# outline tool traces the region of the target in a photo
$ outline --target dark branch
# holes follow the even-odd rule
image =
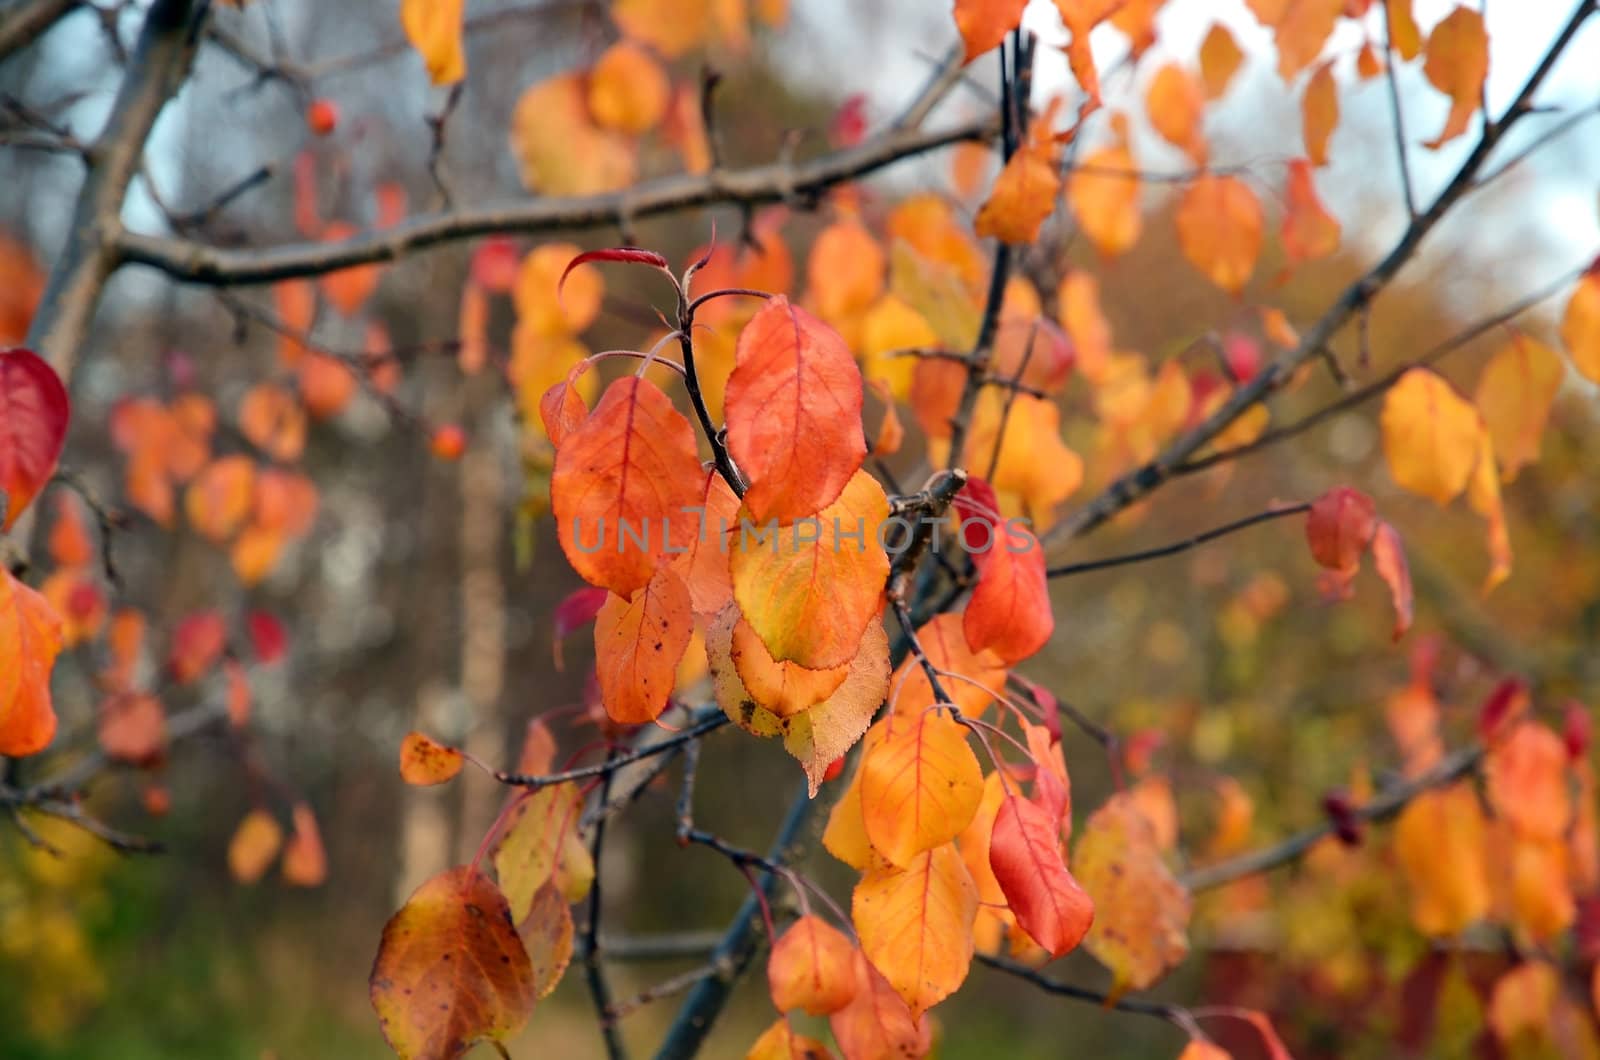
[[[1048,568],[1048,577],[1060,577],[1113,568],[1178,554],[1224,536],[1265,522],[1306,512],[1310,507],[1310,503],[1298,503],[1285,506],[1271,508],[1170,544],[1123,555]]]

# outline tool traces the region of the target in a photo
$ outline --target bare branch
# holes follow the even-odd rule
[[[14,53],[26,48],[63,18],[81,5],[84,0],[34,0],[0,16],[0,61]]]
[[[721,711],[674,735],[638,748],[632,751],[610,757],[603,763],[546,775],[527,775],[505,772],[495,773],[496,779],[506,784],[522,786],[532,790],[568,781],[611,775],[632,764],[676,749],[681,745],[697,740],[703,735],[727,724],[729,720]]]
[[[602,858],[606,819],[603,815],[594,821],[590,852],[595,869],[588,898],[588,914],[577,946],[577,956],[584,965],[587,983],[597,1012],[608,1057],[612,1060],[622,1060],[627,1053],[613,1015],[612,996],[597,944],[602,912]],[[597,801],[603,806],[609,797],[613,771],[607,771],[602,777]],[[616,757],[614,752],[608,756],[608,763]]]
[[[69,377],[78,357],[104,285],[120,259],[116,241],[121,231],[121,213],[128,187],[138,168],[145,143],[159,113],[187,76],[208,5],[187,0],[156,0],[147,15],[138,43],[104,129],[90,151],[88,171],[80,191],[65,247],[61,251],[28,335],[28,345],[48,360],[61,376]]]
[[[1118,556],[1049,568],[1046,574],[1050,577],[1061,577],[1122,566],[1178,554],[1232,533],[1269,521],[1303,513],[1309,510],[1311,504],[1302,502],[1283,506],[1276,506],[1167,545]]]
[[[1385,57],[1385,71],[1401,185],[1408,219],[1413,220],[1418,216],[1410,171],[1409,151],[1397,81],[1396,67],[1388,9],[1394,0],[1385,0],[1384,33]]]
[[[791,198],[814,199],[833,186],[950,144],[993,136],[992,120],[972,120],[942,131],[891,131],[864,143],[797,164],[786,162],[698,175],[677,175],[646,181],[622,191],[592,196],[529,199],[412,218],[380,231],[368,231],[336,244],[308,243],[253,250],[231,250],[184,239],[122,233],[116,243],[121,261],[148,265],[181,280],[210,285],[259,283],[321,274],[364,263],[392,261],[417,250],[495,233],[534,234],[597,228],[695,207],[727,203],[752,206]]]

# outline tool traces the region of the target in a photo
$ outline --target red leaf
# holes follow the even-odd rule
[[[1078,946],[1094,919],[1094,903],[1069,872],[1061,856],[1059,823],[1041,807],[1017,795],[1007,795],[1000,805],[990,839],[990,865],[1022,930],[1058,958]]]
[[[672,277],[669,263],[665,257],[653,251],[630,247],[618,247],[584,252],[573,258],[566,266],[558,283],[557,296],[559,300],[567,278],[573,270],[583,264],[593,262],[615,262],[641,264],[660,269]]]
[[[1377,530],[1375,503],[1365,494],[1348,487],[1337,487],[1326,492],[1313,503],[1307,515],[1306,534],[1312,555],[1318,564],[1328,569],[1351,575],[1359,568],[1361,554],[1370,546]]]
[[[64,443],[70,412],[69,398],[62,382],[48,363],[29,350],[18,348],[0,351],[0,496],[0,530],[7,530],[52,475]]]
[[[954,499],[967,551],[976,563],[979,581],[963,617],[963,631],[970,648],[975,652],[990,649],[1005,662],[1014,663],[1034,654],[1048,641],[1054,630],[1054,619],[1050,604],[1043,547],[1030,531],[1000,519],[995,491],[987,482],[974,476]]]
[[[1486,744],[1491,743],[1524,714],[1530,704],[1528,686],[1518,678],[1512,677],[1503,680],[1495,687],[1480,709],[1477,723],[1479,738]]]
[[[559,671],[565,669],[562,650],[565,639],[578,629],[592,622],[609,595],[608,590],[596,587],[584,587],[572,592],[559,603],[554,611],[552,642],[555,667]]]
[[[173,631],[168,660],[168,666],[174,680],[180,684],[187,684],[203,676],[221,656],[226,646],[227,634],[226,624],[221,614],[212,609],[191,614],[180,621]]]
[[[282,659],[287,650],[287,633],[281,621],[274,615],[265,611],[257,610],[249,613],[246,620],[248,632],[256,658],[264,665],[270,665]]]
[[[1372,552],[1378,574],[1389,586],[1396,615],[1393,637],[1397,641],[1410,627],[1413,620],[1414,601],[1411,581],[1402,541],[1398,532],[1388,522],[1380,522],[1372,542]]]
[[[1564,717],[1563,739],[1569,758],[1575,761],[1582,759],[1586,754],[1591,742],[1592,723],[1587,711],[1581,704],[1574,700],[1566,705]]]

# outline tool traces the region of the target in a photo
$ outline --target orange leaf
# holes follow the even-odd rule
[[[1386,394],[1380,419],[1386,456],[1393,478],[1399,486],[1443,505],[1462,493],[1478,460],[1480,428],[1478,415],[1473,406],[1458,396],[1448,382],[1426,368],[1414,368],[1407,371]]]
[[[70,401],[58,375],[46,361],[27,349],[0,350],[0,433],[0,530],[9,530],[23,510],[53,474],[64,442],[70,413]]]
[[[339,359],[310,351],[299,363],[296,370],[299,393],[307,411],[317,420],[325,420],[336,416],[346,408],[359,388],[359,382],[352,369]]]
[[[450,84],[462,80],[466,72],[466,62],[462,39],[465,0],[401,0],[400,17],[403,32],[422,57],[430,79],[434,85]]]
[[[694,612],[701,616],[711,616],[721,611],[732,599],[732,583],[729,568],[729,537],[736,532],[740,501],[714,467],[702,471],[703,490],[694,510],[685,514],[693,518],[697,526],[680,553],[672,561],[673,567],[687,584]]]
[[[612,45],[599,57],[589,75],[587,99],[589,110],[597,125],[632,135],[642,134],[658,125],[666,113],[671,91],[668,75],[646,49],[625,40]]]
[[[740,512],[740,530],[729,561],[735,599],[744,615],[776,661],[791,661],[812,669],[825,669],[846,663],[856,655],[863,630],[878,612],[889,561],[880,541],[882,525],[889,515],[887,499],[878,483],[865,471],[858,471],[835,501],[814,516],[779,525],[775,520],[759,526],[752,521],[747,499]]]
[[[941,685],[964,713],[980,717],[997,696],[1004,694],[1007,667],[991,650],[973,651],[965,635],[963,615],[945,612],[932,618],[917,630],[918,639],[930,663],[939,671],[959,674],[963,679],[949,678],[941,680]],[[906,657],[890,683],[897,696],[891,706],[895,714],[908,716],[919,713],[936,702],[930,683],[917,658]]]
[[[1187,259],[1221,289],[1235,295],[1241,291],[1252,273],[1260,248],[1263,221],[1260,207],[1254,192],[1239,178],[1207,174],[1196,180],[1183,195],[1175,215],[1179,242]]]
[[[419,732],[412,731],[404,739],[400,748],[399,771],[406,783],[419,786],[431,786],[449,781],[459,773],[464,763],[463,753],[458,749],[444,745]]]
[[[1566,773],[1567,758],[1563,742],[1551,729],[1532,721],[1522,721],[1490,749],[1485,766],[1489,804],[1520,834],[1533,838],[1554,840],[1562,837],[1571,822],[1572,808]]]
[[[248,441],[274,459],[284,463],[296,461],[304,449],[307,425],[304,408],[291,392],[272,384],[260,384],[248,390],[239,406],[239,429]]]
[[[282,843],[282,829],[276,819],[265,810],[257,809],[247,814],[240,822],[230,842],[227,855],[230,872],[239,883],[253,884],[263,876],[277,855]]]
[[[813,1038],[795,1032],[788,1019],[780,1016],[763,1032],[745,1053],[744,1060],[833,1060],[834,1054],[825,1044]],[[846,972],[854,971],[847,965]]]
[[[1272,22],[1275,42],[1279,53],[1278,71],[1282,80],[1287,83],[1319,56],[1344,6],[1342,0],[1280,0],[1281,14]]]
[[[825,849],[836,858],[861,872],[886,862],[873,849],[865,830],[864,816],[861,807],[860,784],[862,771],[858,768],[831,811],[822,838]],[[869,732],[865,748],[869,749],[874,738]]]
[[[853,891],[852,916],[865,957],[908,1005],[914,1019],[955,991],[966,978],[974,948],[972,929],[978,908],[977,890],[954,844],[947,843],[916,855],[905,868],[887,867],[869,871]]]
[[[69,493],[58,493],[56,507],[57,513],[48,536],[47,547],[50,556],[58,566],[65,568],[85,567],[93,561],[96,554],[83,513],[83,506]]]
[[[159,700],[147,694],[132,693],[110,697],[101,707],[98,728],[98,742],[108,758],[138,765],[157,762],[166,747],[167,738],[165,713]]]
[[[963,62],[967,63],[1000,45],[1007,34],[1018,27],[1027,0],[955,0],[953,15],[965,47]]]
[[[652,46],[669,59],[677,58],[704,43],[712,28],[712,5],[703,0],[618,0],[612,5],[611,16],[625,35]]]
[[[286,882],[294,886],[307,887],[319,886],[327,876],[326,855],[315,816],[309,805],[297,802],[292,810],[293,831],[284,849],[281,869]]]
[[[189,483],[185,498],[185,510],[189,523],[200,535],[220,544],[232,537],[252,512],[256,464],[247,457],[234,455],[221,458],[211,463]]]
[[[512,295],[520,326],[539,336],[550,337],[575,335],[587,329],[599,316],[605,293],[605,277],[595,265],[587,263],[572,264],[582,251],[576,244],[560,242],[539,245],[523,258],[516,272]]]
[[[822,670],[811,670],[791,662],[776,662],[748,623],[742,619],[733,628],[730,652],[732,662],[747,692],[759,704],[780,718],[790,717],[828,698],[842,684],[850,669],[849,664]]]
[[[1084,940],[1084,947],[1112,972],[1115,990],[1148,988],[1188,954],[1189,945],[1186,933],[1190,912],[1190,896],[1163,863],[1153,827],[1126,793],[1113,796],[1090,817],[1072,857],[1077,879],[1094,902],[1094,920]]]
[[[638,166],[637,148],[628,136],[597,126],[591,118],[582,79],[576,74],[561,74],[532,85],[520,96],[512,114],[510,142],[522,182],[529,190],[548,195],[586,195],[618,190],[635,182]],[[612,13],[620,17],[620,6]]]
[[[863,388],[859,370],[839,335],[824,323],[778,295],[756,314],[739,334],[734,371],[728,381],[725,400],[729,451],[750,484],[743,503],[755,520],[791,520],[813,515],[839,498],[865,458],[866,448],[861,422]]]
[[[1312,164],[1319,167],[1328,164],[1328,142],[1339,121],[1339,102],[1331,62],[1325,62],[1316,69],[1307,84],[1302,100],[1302,127],[1306,153]]]
[[[1514,332],[1509,343],[1501,347],[1484,367],[1475,392],[1474,401],[1484,421],[1505,482],[1513,482],[1522,466],[1536,462],[1551,407],[1562,382],[1564,367],[1560,357],[1548,347],[1519,332]]]
[[[775,1007],[783,1014],[798,1008],[812,1015],[824,1015],[840,1010],[856,996],[856,984],[854,971],[855,947],[843,934],[815,915],[805,915],[796,920],[773,944],[767,967],[769,990]]]
[[[49,685],[54,662],[63,642],[62,622],[45,599],[0,567],[0,755],[18,757],[34,754],[48,746],[56,731],[56,716],[52,707]]]
[[[1067,199],[1081,229],[1102,255],[1115,256],[1127,251],[1137,241],[1141,228],[1140,183],[1133,157],[1125,145],[1101,148],[1086,155],[1067,181]]]
[[[700,499],[701,469],[692,426],[655,384],[633,375],[612,382],[593,413],[565,438],[557,454],[550,492],[560,542],[572,566],[586,580],[628,598],[649,581],[672,537],[673,520],[685,529],[685,508],[693,508]]]
[[[1489,42],[1481,13],[1464,6],[1458,6],[1434,27],[1427,41],[1424,74],[1433,86],[1451,98],[1451,110],[1439,135],[1424,145],[1434,150],[1465,132],[1470,119],[1480,106],[1482,89],[1487,76],[1489,63]]]
[[[1317,194],[1310,163],[1301,158],[1289,162],[1286,192],[1287,208],[1283,218],[1280,236],[1291,264],[1326,257],[1337,251],[1341,236],[1341,225],[1326,209]]]
[[[989,858],[992,871],[1022,929],[1056,958],[1079,946],[1094,919],[1094,904],[1069,872],[1062,858],[1059,821],[1040,806],[1017,795],[1007,795],[1000,804],[989,841]]]
[[[596,873],[588,845],[583,842],[578,830],[583,807],[583,796],[576,784],[570,781],[544,787],[520,797],[506,822],[493,854],[496,872],[514,921],[519,923],[529,916],[540,888],[552,882],[570,904],[586,896]]]
[[[1157,70],[1147,86],[1145,101],[1146,112],[1155,131],[1170,144],[1186,152],[1197,161],[1203,162],[1207,152],[1201,129],[1206,98],[1203,85],[1194,75],[1177,63],[1167,63]]]
[[[547,882],[535,893],[530,910],[518,929],[531,961],[536,997],[541,1000],[549,995],[559,983],[570,962],[573,951],[574,926],[569,902],[553,882]]]
[[[850,1004],[830,1016],[829,1026],[844,1055],[852,1060],[912,1060],[927,1055],[932,1046],[929,1022],[913,1013],[885,977],[858,951],[855,960],[856,994]]]
[[[896,866],[907,867],[922,853],[949,842],[964,830],[975,814],[983,794],[984,779],[978,762],[967,742],[966,728],[942,712],[927,710],[914,716],[891,716],[878,723],[883,736],[868,746],[862,758],[860,785],[864,826],[874,848]]]
[[[551,386],[540,399],[539,406],[541,419],[546,435],[554,446],[559,447],[566,436],[577,428],[589,414],[588,406],[579,388],[570,374],[566,379]]]
[[[1395,851],[1411,889],[1412,920],[1420,931],[1432,937],[1452,937],[1489,913],[1490,893],[1485,864],[1485,827],[1477,796],[1468,784],[1460,783],[1422,793],[1403,810],[1394,830]]]
[[[1413,625],[1414,599],[1408,564],[1399,533],[1388,522],[1379,522],[1371,544],[1376,571],[1389,588],[1395,614],[1393,639],[1397,640]]]
[[[1579,280],[1565,309],[1560,331],[1561,339],[1579,373],[1594,382],[1600,383],[1600,272],[1591,267]]]
[[[660,566],[648,583],[627,598],[611,593],[596,615],[594,631],[597,675],[603,704],[609,717],[618,724],[635,725],[651,722],[665,709],[674,686],[678,664],[686,651],[694,627],[689,589],[671,566]]]
[[[1199,1039],[1191,1039],[1177,1060],[1232,1060],[1231,1054],[1211,1042]]]
[[[382,272],[377,264],[365,264],[341,269],[325,274],[319,281],[323,292],[338,310],[347,317],[356,315],[376,289]],[[333,243],[344,241],[358,234],[358,229],[349,223],[335,222],[325,228],[320,237],[324,242]]]
[[[1223,96],[1245,56],[1224,23],[1215,23],[1211,27],[1202,42],[1199,52],[1199,61],[1202,81],[1207,99],[1214,100]]]
[[[1487,1008],[1487,1021],[1495,1039],[1503,1046],[1509,1046],[1521,1036],[1533,1036],[1535,1046],[1549,1028],[1553,1011],[1561,994],[1560,976],[1553,965],[1540,961],[1527,961],[1504,973],[1494,984]]]
[[[529,956],[512,923],[504,896],[486,876],[465,865],[435,876],[418,888],[385,926],[370,980],[370,999],[387,1041],[401,1057],[455,1058],[481,1040],[503,1041],[523,1028],[536,1001],[536,986]]]
[[[1422,38],[1412,12],[1412,0],[1385,0],[1384,5],[1386,11],[1390,44],[1404,62],[1413,59],[1422,51]]]
[[[1487,522],[1486,535],[1491,564],[1482,589],[1485,595],[1509,576],[1512,566],[1512,552],[1500,489],[1500,478],[1490,437],[1480,418],[1480,427],[1477,462],[1467,488],[1468,505]]]
[[[173,629],[167,663],[168,668],[174,680],[180,684],[188,684],[205,675],[224,653],[227,640],[227,628],[223,617],[213,609],[187,615]]]
[[[1353,575],[1359,567],[1361,556],[1371,544],[1378,527],[1375,503],[1366,494],[1348,487],[1335,487],[1317,498],[1309,510],[1305,527],[1307,540],[1313,557],[1319,565],[1329,570]]]
[[[982,237],[995,237],[1006,243],[1028,244],[1037,240],[1040,227],[1054,210],[1060,190],[1060,181],[1048,150],[1036,147],[1025,147],[1014,154],[997,177],[989,197],[980,208],[975,219],[975,233]]]
[[[971,477],[955,501],[968,554],[974,558],[979,581],[963,612],[963,633],[974,654],[987,650],[1010,665],[1034,654],[1049,641],[1055,626],[1048,590],[1043,546],[1026,527],[1000,519],[995,491],[981,478]]]

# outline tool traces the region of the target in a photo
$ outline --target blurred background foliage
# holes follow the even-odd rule
[[[93,810],[167,845],[161,856],[117,856],[77,830],[33,822],[64,856],[42,854],[6,828],[0,845],[0,1055],[47,1058],[384,1056],[365,982],[382,923],[420,879],[472,854],[499,794],[477,777],[443,790],[405,790],[394,767],[399,738],[411,728],[474,741],[508,764],[530,716],[583,701],[587,646],[576,637],[561,671],[552,664],[551,608],[579,582],[562,561],[547,520],[512,523],[523,489],[514,422],[495,384],[463,383],[450,356],[409,356],[400,401],[430,423],[461,419],[491,451],[506,520],[489,573],[505,600],[505,686],[493,703],[473,703],[460,687],[474,632],[464,617],[463,497],[471,467],[430,459],[423,431],[363,399],[313,430],[303,463],[322,491],[318,527],[247,600],[282,617],[292,636],[288,663],[261,673],[256,690],[259,739],[245,746],[223,732],[188,741],[156,775],[118,773],[95,790]],[[1181,849],[1201,857],[1222,813],[1220,778],[1233,776],[1252,807],[1241,848],[1317,823],[1324,792],[1381,777],[1394,761],[1382,707],[1408,679],[1407,646],[1393,647],[1382,585],[1365,576],[1353,602],[1325,605],[1297,521],[1286,521],[1178,557],[1057,582],[1058,637],[1024,671],[1121,733],[1158,733],[1148,753],[1177,800]],[[1594,454],[1600,411],[1593,389],[1570,385],[1559,399],[1540,459],[1506,492],[1517,570],[1488,600],[1475,592],[1486,563],[1478,520],[1400,493],[1385,477],[1373,410],[1359,410],[1220,474],[1182,480],[1064,557],[1080,559],[1154,545],[1345,481],[1369,492],[1405,537],[1418,590],[1418,637],[1441,636],[1447,731],[1469,738],[1475,707],[1504,672],[1529,678],[1539,710],[1600,701],[1600,529]],[[1433,955],[1411,927],[1384,828],[1355,850],[1323,849],[1302,868],[1207,895],[1197,908],[1196,955],[1157,995],[1265,1008],[1304,1057],[1462,1056],[1502,953],[1491,938],[1464,959]],[[207,234],[221,243],[272,244],[292,233],[288,160],[305,147],[336,175],[324,215],[370,224],[373,179],[401,180],[415,209],[430,203],[425,83],[405,50],[318,87],[342,109],[340,135],[309,143],[296,89],[208,48],[182,105],[157,127],[150,178],[176,207],[201,202],[260,158],[281,160],[272,179],[222,213]],[[867,90],[871,120],[886,120],[950,41],[946,5],[852,5],[795,3],[790,27],[718,62],[717,127],[730,165],[816,150],[846,91]],[[179,370],[228,408],[248,385],[271,374],[276,339],[211,296],[131,269],[117,276],[74,393],[73,468],[114,496],[117,464],[104,430],[111,403],[127,392],[169,394]],[[1454,219],[1369,320],[1370,373],[1399,363],[1536,285],[1553,251],[1547,227],[1518,241],[1529,183],[1511,180]],[[550,1],[469,40],[472,69],[441,156],[458,202],[518,194],[505,131],[522,87],[591,58],[608,42],[592,4]],[[1183,1043],[1169,1025],[1057,1000],[978,969],[970,986],[938,1012],[942,1056],[1174,1056]],[[609,925],[632,934],[716,929],[745,894],[745,880],[712,852],[675,847],[671,788],[650,794],[618,824],[605,853]],[[1150,191],[1146,235],[1125,258],[1102,262],[1080,240],[1050,250],[1096,274],[1117,346],[1165,360],[1210,331],[1241,328],[1241,307],[1200,279],[1177,251],[1161,191]],[[1273,288],[1282,261],[1264,260],[1246,300],[1280,304],[1292,322],[1310,319],[1363,268],[1397,220],[1389,141],[1371,92],[1342,125],[1332,183],[1348,249]],[[20,340],[79,181],[75,159],[0,151],[0,341]],[[0,97],[70,102],[71,125],[92,129],[115,86],[112,36],[138,25],[138,4],[67,19],[41,47],[0,65]],[[316,808],[330,859],[327,883],[311,891],[229,879],[228,836],[264,786],[286,785]],[[224,554],[194,536],[137,521],[114,542],[126,594],[162,628],[234,583]],[[730,734],[704,748],[701,821],[735,843],[760,848],[795,785],[782,749]],[[451,247],[388,266],[371,308],[402,349],[453,338],[469,252]],[[259,36],[269,6],[285,53],[310,60],[358,52],[399,36],[391,2],[356,0],[334,6],[263,1],[235,21]],[[1258,68],[1217,113],[1214,157],[1260,159],[1293,135],[1275,80]],[[600,1048],[579,976],[567,977],[513,1055],[592,1057]],[[592,346],[634,346],[651,324],[661,285],[616,271]],[[680,262],[710,235],[711,214],[692,212],[640,224],[634,238]],[[1112,783],[1100,748],[1069,730],[1066,749],[1080,815],[1102,802]],[[706,1055],[738,1056],[771,1017],[756,975]],[[949,187],[947,152],[908,162],[870,185],[869,213],[910,187]],[[56,697],[66,730],[93,723],[93,667],[63,662]],[[1442,371],[1468,393],[1499,332],[1450,357]],[[688,965],[647,962],[621,968],[614,989],[624,997]],[[799,260],[829,211],[791,214],[781,232]],[[629,1016],[625,1033],[640,1047],[659,1038],[670,1004]],[[1309,411],[1338,394],[1338,383],[1318,374],[1286,406]],[[1540,177],[1584,186],[1580,156],[1555,152]],[[820,851],[804,867],[842,895],[851,877]],[[359,329],[328,318],[317,335],[333,348],[360,348]],[[1063,964],[1062,978],[1100,985],[1104,973],[1080,953]],[[143,812],[146,787],[168,788],[172,811],[157,820]],[[1068,418],[1067,443],[1090,453],[1089,420]],[[130,223],[157,224],[148,199],[136,191]],[[1218,1037],[1244,1058],[1259,1046],[1220,1027]],[[505,349],[510,320],[492,320],[493,346]],[[1357,336],[1343,336],[1337,353],[1357,364]],[[860,58],[894,51],[871,77]],[[1073,386],[1063,405],[1084,408],[1088,392]],[[1550,319],[1532,316],[1528,330],[1548,339]],[[1446,1034],[1416,1026],[1426,1008]]]

